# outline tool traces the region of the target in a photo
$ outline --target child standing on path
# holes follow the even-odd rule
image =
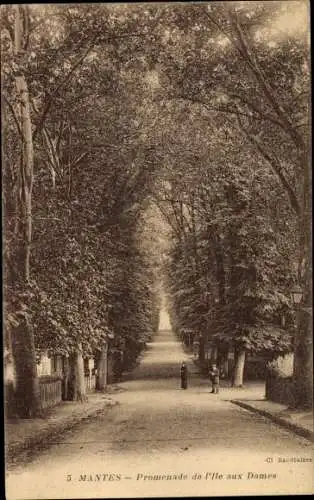
[[[216,365],[217,364],[212,364],[211,371],[210,369],[209,375],[212,385],[212,389],[211,393],[218,394],[219,392],[219,370]]]

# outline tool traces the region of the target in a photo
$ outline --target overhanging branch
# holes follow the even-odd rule
[[[271,156],[271,155],[265,148],[257,138],[249,133],[238,118],[238,128],[240,131],[259,152],[262,156],[269,164],[274,172],[278,177],[285,191],[287,192],[290,202],[292,208],[299,218],[301,214],[301,208],[295,192],[293,188],[290,184],[285,175],[278,159]]]
[[[76,70],[84,60],[92,49],[98,36],[98,34],[93,38],[91,43],[83,53],[74,64],[62,81],[58,84],[54,91],[51,93],[48,101],[42,115],[40,120],[35,129],[33,133],[33,141],[36,136],[41,129],[44,123],[51,106],[54,98],[59,92],[62,88],[70,79]]]

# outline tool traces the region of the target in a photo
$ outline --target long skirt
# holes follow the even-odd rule
[[[181,377],[181,388],[186,389],[187,389],[187,377]]]

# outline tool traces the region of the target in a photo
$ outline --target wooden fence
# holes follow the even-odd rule
[[[40,400],[42,409],[50,408],[61,403],[62,399],[62,378],[58,375],[48,375],[39,377]],[[15,392],[12,384],[5,384],[5,404],[7,417],[9,418],[15,416]],[[95,375],[85,375],[85,386],[87,392],[94,392],[96,384],[96,379]]]
[[[62,398],[62,383],[60,377],[56,377],[58,378],[48,376],[44,376],[39,378],[40,393],[41,405],[43,409],[51,407],[57,405],[61,402]]]

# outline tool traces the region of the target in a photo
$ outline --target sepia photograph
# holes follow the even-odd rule
[[[3,300],[4,475],[6,500],[28,500],[266,496],[314,494],[312,250],[312,219],[310,2],[303,0],[245,1],[49,3],[5,4],[1,6],[1,69]]]

